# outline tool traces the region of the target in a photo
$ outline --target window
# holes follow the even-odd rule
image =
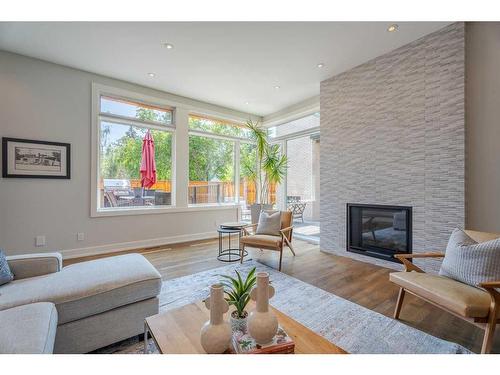
[[[245,138],[246,132],[244,128],[236,124],[192,115],[189,119],[189,177],[188,200],[189,204],[211,204],[236,203],[238,193],[235,188],[236,174],[236,159],[239,154],[239,141],[234,138]]]
[[[243,209],[247,209],[251,204],[256,203],[257,189],[256,181],[257,179],[257,174],[256,145],[243,143],[240,146],[240,166],[239,170],[240,174],[239,191],[240,196],[239,199]]]
[[[220,135],[245,139],[250,139],[250,131],[243,126],[239,124],[233,123],[226,121],[193,115],[189,116],[189,129],[192,131],[198,131],[206,133],[210,133]]]
[[[315,130],[319,131],[320,123],[320,116],[319,111],[315,113],[307,116],[287,123],[269,128],[268,134],[270,138],[278,138],[285,137],[291,135],[295,133],[310,132]]]
[[[99,153],[97,193],[97,209],[103,210],[164,207],[172,205],[172,151],[174,129],[172,125],[173,113],[172,109],[106,95],[100,95],[99,100],[99,118],[98,123]],[[143,141],[149,131],[154,143],[154,158],[156,166],[156,183],[149,187],[142,187],[140,169],[141,165]]]
[[[101,96],[100,103],[100,112],[103,114],[108,114],[121,117],[139,120],[145,122],[150,122],[164,125],[168,125],[172,124],[172,110],[155,106],[117,98],[113,98],[106,96]]]

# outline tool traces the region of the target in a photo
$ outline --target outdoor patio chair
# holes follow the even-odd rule
[[[304,223],[304,219],[303,215],[306,208],[307,204],[306,202],[302,202],[298,201],[296,202],[292,202],[287,205],[287,209],[292,212],[293,219],[301,219],[302,223]]]

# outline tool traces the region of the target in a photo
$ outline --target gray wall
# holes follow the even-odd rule
[[[490,23],[482,22],[480,23],[467,23],[466,34],[466,179],[466,186],[467,228],[500,233],[500,26],[500,22]]]
[[[465,137],[464,112],[465,28],[463,23],[456,23],[416,41],[321,83],[321,250],[354,257],[364,261],[380,263],[390,267],[391,263],[346,252],[346,203],[365,203],[413,206],[413,239],[414,253],[444,248],[452,228],[464,225],[465,217],[464,191]],[[440,264],[435,261],[416,262],[431,271],[437,270]]]
[[[195,239],[215,234],[216,224],[225,221],[234,221],[237,216],[237,208],[160,214],[90,218],[91,174],[91,83],[96,82],[157,97],[184,103],[186,109],[193,106],[233,116],[247,117],[248,115],[184,98],[50,63],[0,51],[0,136],[66,142],[72,144],[72,176],[70,180],[31,179],[0,179],[0,247],[10,254],[40,251],[63,250],[66,255],[72,256]],[[47,246],[40,248],[34,246],[35,235],[46,235]],[[83,232],[87,235],[85,241],[77,241],[77,232]]]

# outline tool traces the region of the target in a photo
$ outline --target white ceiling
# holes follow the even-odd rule
[[[238,110],[263,116],[277,111],[318,94],[321,81],[446,26],[450,22],[400,22],[398,32],[390,33],[385,29],[393,22],[235,22],[228,23],[218,22],[177,23],[173,22],[68,23],[24,23],[2,22],[0,26],[0,49],[9,51],[69,66]],[[172,43],[175,47],[170,50],[162,47],[162,42]],[[326,64],[323,69],[316,68],[319,62]],[[152,78],[147,75],[151,72],[157,74]]]

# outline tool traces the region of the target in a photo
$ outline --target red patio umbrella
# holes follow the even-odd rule
[[[156,182],[156,173],[155,154],[154,141],[148,129],[143,139],[142,152],[142,157],[140,169],[141,179],[141,186],[144,188],[149,188],[153,186]]]

